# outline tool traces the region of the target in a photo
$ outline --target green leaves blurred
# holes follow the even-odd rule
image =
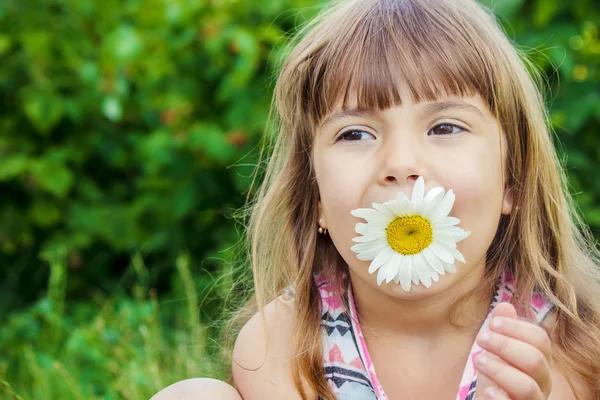
[[[0,6],[0,133],[0,218],[0,271],[16,278],[0,282],[3,293],[20,292],[21,296],[8,296],[0,307],[0,313],[35,299],[49,271],[37,275],[37,280],[26,282],[20,278],[39,270],[39,253],[65,248],[76,263],[69,266],[69,273],[78,276],[68,284],[73,294],[83,293],[96,276],[105,276],[107,285],[118,277],[122,259],[138,249],[161,266],[154,269],[152,279],[173,273],[169,263],[182,251],[189,251],[199,263],[208,255],[239,240],[230,214],[244,204],[250,180],[250,170],[257,157],[256,145],[264,129],[271,92],[270,69],[284,34],[294,26],[284,12],[311,3],[304,1],[278,1],[265,6],[239,1],[210,2],[203,0],[105,0],[5,0]],[[219,233],[228,229],[226,243]],[[204,218],[205,210],[211,210],[212,218]]]

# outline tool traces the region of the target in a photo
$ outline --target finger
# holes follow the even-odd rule
[[[529,376],[523,372],[505,363],[500,362],[496,359],[494,359],[484,352],[475,359],[475,363],[479,373],[486,375],[489,379],[493,381],[508,394],[508,397],[513,400],[544,400],[545,398],[538,384]]]
[[[497,384],[489,379],[485,374],[478,374],[475,395],[475,400],[484,400],[484,394],[487,389],[493,389],[496,393],[508,398],[508,394],[500,388],[499,388]],[[507,363],[499,357],[488,352],[488,356],[492,358],[497,360],[502,363]]]
[[[533,378],[544,392],[546,392],[545,388],[551,385],[551,369],[548,361],[542,351],[527,343],[504,335],[492,332],[482,332],[477,339],[478,344],[485,350],[498,356],[511,365]]]
[[[488,400],[511,400],[506,394],[505,392],[493,388],[489,388],[484,391],[484,395],[483,399]]]
[[[507,302],[498,303],[494,308],[492,312],[492,318],[497,317],[503,317],[517,320],[518,318],[517,312],[514,306]]]
[[[540,350],[548,362],[549,365],[552,366],[552,346],[551,341],[546,331],[541,327],[530,322],[501,317],[494,317],[490,323],[490,330],[518,340],[526,343]]]

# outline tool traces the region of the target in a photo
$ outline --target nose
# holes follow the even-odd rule
[[[402,189],[412,186],[414,182],[419,176],[423,175],[422,154],[418,141],[408,135],[397,135],[398,137],[389,139],[382,147],[382,153],[381,157],[382,165],[380,179],[381,184],[386,186],[395,185]]]

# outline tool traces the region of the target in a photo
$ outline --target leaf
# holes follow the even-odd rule
[[[90,205],[79,203],[72,203],[68,219],[69,226],[75,231],[83,233],[102,240],[110,245],[112,248],[120,250],[130,250],[134,248],[139,241],[139,231],[137,223],[137,213],[135,213],[134,207],[127,204],[112,204]]]
[[[105,47],[108,52],[108,55],[112,57],[120,64],[126,63],[132,61],[142,54],[143,43],[141,38],[135,27],[128,25],[121,25],[114,31],[109,34],[105,42]]]
[[[0,35],[0,56],[7,52],[10,48],[12,44],[12,42],[9,36],[5,35]]]
[[[96,64],[90,61],[85,61],[79,69],[79,74],[82,80],[87,83],[93,84],[97,82],[99,78],[99,72]]]
[[[50,202],[42,200],[37,200],[39,201],[35,201],[29,210],[29,216],[33,221],[37,225],[41,227],[47,227],[51,226],[55,224],[60,220],[61,216],[61,212],[59,208],[54,204]]]
[[[234,149],[226,140],[225,135],[217,126],[210,124],[196,124],[190,131],[188,141],[190,147],[194,149],[199,149],[211,159],[220,163],[224,163],[230,160],[235,153]]]
[[[536,0],[535,7],[533,15],[533,20],[534,24],[538,27],[542,27],[546,25],[569,3],[561,0]]]
[[[23,45],[29,58],[28,62],[38,62],[42,64],[47,64],[50,59],[50,55],[52,50],[52,37],[49,32],[41,28],[37,28],[33,30],[25,30],[20,36],[21,42]]]
[[[24,105],[24,110],[26,115],[40,133],[46,134],[56,126],[63,116],[65,111],[64,107],[60,98],[53,95],[34,93],[25,96]]]
[[[102,107],[102,111],[105,116],[111,121],[116,122],[120,120],[122,116],[122,110],[120,101],[116,98],[112,97],[107,97],[104,101]]]
[[[0,181],[5,181],[21,175],[26,171],[29,165],[29,159],[26,155],[17,154],[17,155],[6,157],[8,158],[0,158]]]
[[[589,224],[597,226],[600,226],[600,209],[596,208],[592,209],[590,209],[586,211],[585,215],[587,220]]]
[[[33,161],[30,168],[30,170],[32,177],[39,187],[52,194],[60,198],[64,198],[72,186],[74,178],[72,173],[64,164],[57,160],[46,158]]]

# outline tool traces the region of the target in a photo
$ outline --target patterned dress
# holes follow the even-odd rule
[[[357,314],[351,289],[347,290],[350,307],[349,313],[345,312],[345,308],[342,302],[334,293],[327,282],[318,275],[316,281],[321,300],[324,371],[329,385],[339,400],[387,400],[388,398],[379,382],[357,318]],[[477,371],[474,365],[474,358],[484,350],[474,341],[467,361],[456,397],[457,400],[473,400],[477,381]],[[492,311],[496,304],[510,300],[514,291],[512,274],[506,270],[497,285],[489,313],[479,332],[488,330]],[[553,305],[545,296],[536,293],[532,297],[531,311],[538,323],[542,322],[550,312]]]

